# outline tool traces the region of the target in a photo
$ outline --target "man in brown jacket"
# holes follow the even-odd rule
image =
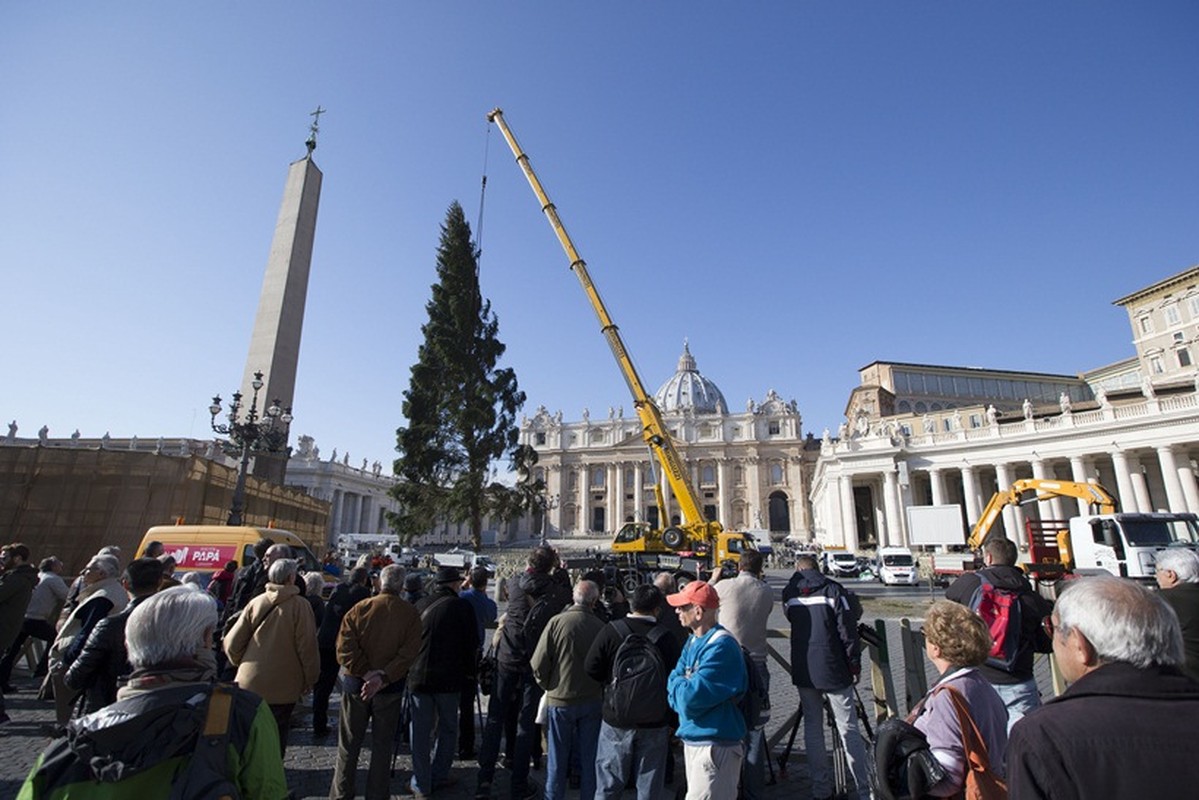
[[[355,781],[358,759],[369,721],[373,729],[371,754],[365,800],[385,800],[390,797],[389,770],[395,735],[401,711],[405,678],[420,649],[422,634],[421,618],[413,605],[401,599],[406,571],[398,565],[388,565],[380,574],[381,594],[352,606],[343,619],[337,641],[337,660],[344,670],[338,737],[338,753],[330,800],[350,800],[355,797]]]

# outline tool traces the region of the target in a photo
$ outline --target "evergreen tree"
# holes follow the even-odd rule
[[[469,524],[472,547],[479,550],[485,516],[509,520],[528,510],[542,489],[532,479],[535,450],[518,444],[517,414],[525,399],[512,369],[496,367],[506,348],[498,338],[498,321],[481,294],[478,278],[478,254],[461,206],[454,201],[443,222],[437,258],[437,279],[427,306],[428,320],[422,328],[424,337],[402,407],[409,425],[397,429],[396,486],[390,491],[402,508],[388,518],[403,542],[409,542],[444,521]],[[493,463],[505,457],[518,479],[515,489],[492,479]]]

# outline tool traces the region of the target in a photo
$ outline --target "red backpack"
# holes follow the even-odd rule
[[[981,571],[975,574],[979,577],[979,585],[966,605],[981,618],[988,627],[993,643],[986,662],[989,666],[1008,672],[1012,672],[1018,655],[1022,622],[1019,592],[997,586]]]

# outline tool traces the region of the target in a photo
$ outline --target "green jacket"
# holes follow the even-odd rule
[[[211,684],[172,684],[122,700],[69,723],[67,735],[53,741],[38,759],[20,791],[17,800],[64,800],[75,797],[90,800],[166,800],[172,796],[172,785],[186,773],[206,711]],[[283,800],[287,793],[276,724],[267,705],[256,695],[238,688],[234,696],[228,725],[227,774],[243,800]]]
[[[535,649],[531,663],[536,682],[545,691],[548,706],[569,706],[601,701],[603,685],[586,673],[585,665],[586,657],[592,643],[606,626],[591,608],[575,604],[570,606],[549,620]]]

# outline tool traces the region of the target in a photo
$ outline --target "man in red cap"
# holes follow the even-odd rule
[[[741,647],[730,632],[716,622],[720,599],[714,588],[704,581],[694,581],[666,599],[691,634],[668,681],[669,704],[679,716],[677,735],[683,742],[689,800],[706,797],[723,798],[735,797],[744,754],[745,722],[736,700],[747,690],[748,681]]]

